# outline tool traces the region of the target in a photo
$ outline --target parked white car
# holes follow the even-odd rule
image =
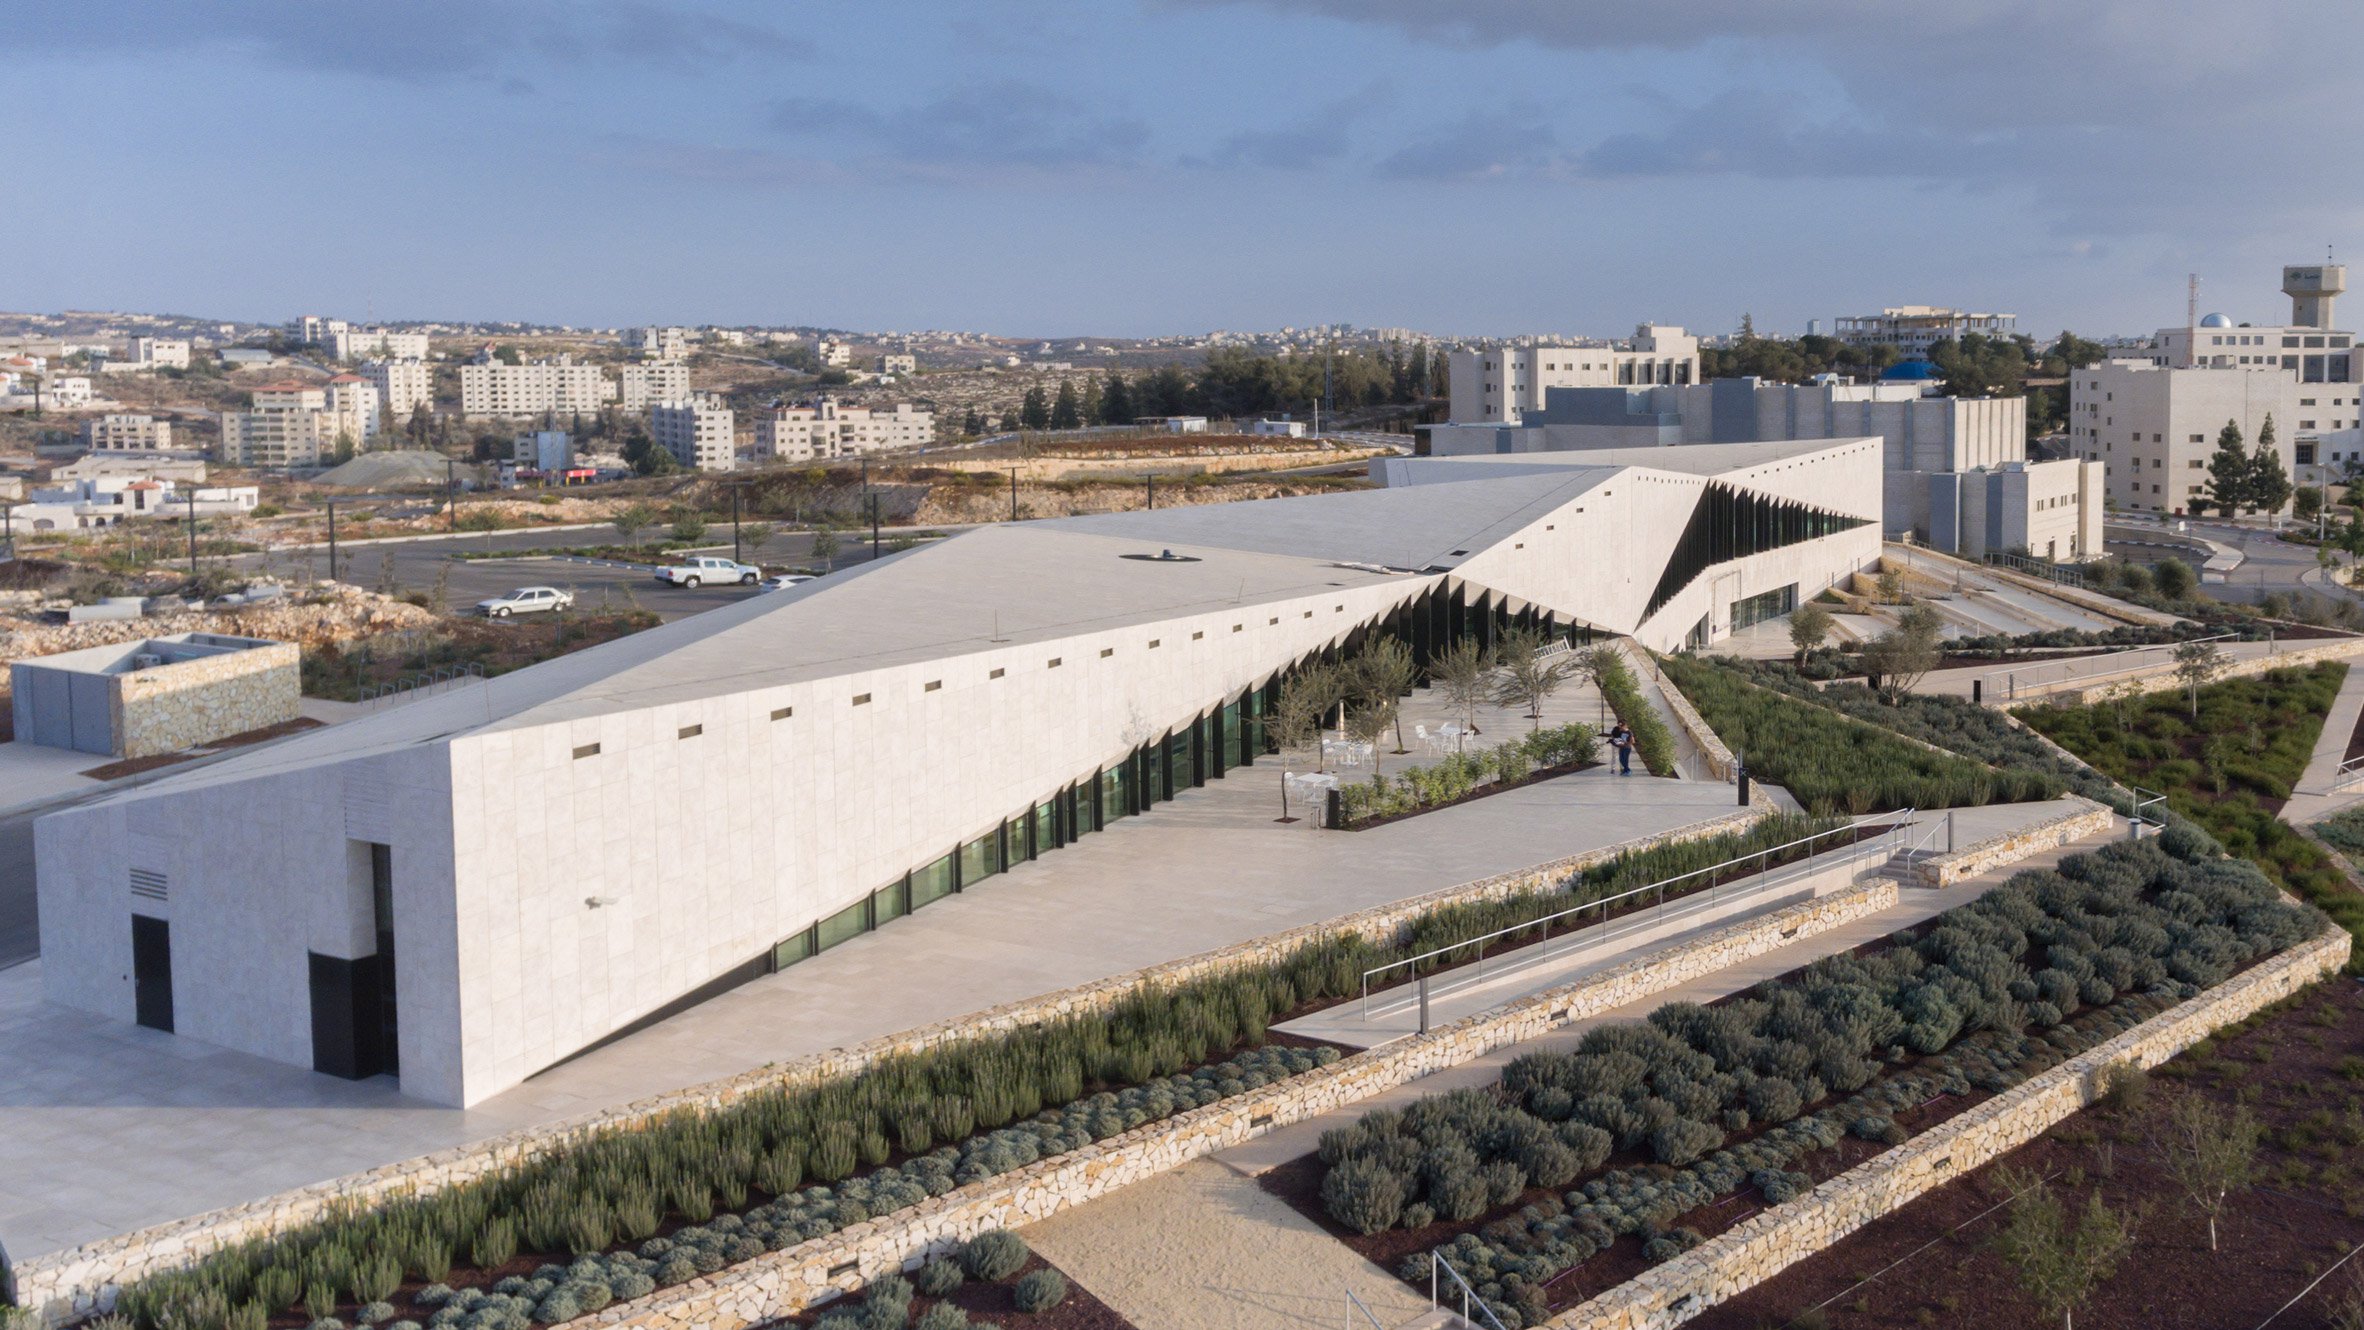
[[[720,557],[701,556],[686,559],[682,563],[656,569],[655,580],[675,586],[694,588],[706,583],[755,585],[763,578],[760,569]]]
[[[546,586],[521,587],[503,595],[478,602],[477,608],[488,617],[505,618],[515,614],[542,611],[557,611],[570,608],[574,602],[574,595]]]
[[[767,592],[780,590],[814,580],[814,576],[805,574],[782,574],[766,578],[760,585],[760,589]]]

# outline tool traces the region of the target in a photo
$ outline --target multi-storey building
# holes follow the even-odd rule
[[[130,339],[130,359],[134,364],[148,368],[187,368],[191,361],[191,347],[188,340],[136,336]]]
[[[1909,305],[1887,308],[1875,316],[1840,316],[1834,320],[1834,336],[1852,345],[1892,347],[1911,355],[1925,354],[1931,347],[1973,333],[1997,337],[2010,337],[2016,330],[2016,314],[1968,312],[1925,305]]]
[[[170,421],[143,414],[109,414],[83,421],[79,439],[85,449],[95,452],[144,452],[169,450],[172,446],[172,425]]]
[[[430,369],[422,359],[379,359],[367,360],[360,369],[375,387],[386,410],[399,421],[406,420],[421,406],[432,406],[432,382]]]
[[[690,394],[690,380],[687,366],[677,361],[654,361],[622,367],[619,372],[618,407],[635,413],[657,402],[683,400]]]
[[[732,471],[736,464],[735,420],[732,410],[711,399],[695,398],[653,404],[650,409],[650,432],[653,443],[669,452],[684,467],[702,471]]]
[[[362,376],[348,373],[332,377],[324,387],[323,410],[327,417],[325,427],[332,447],[364,448],[380,431],[380,395],[373,383]]]
[[[830,459],[889,449],[924,446],[934,441],[933,414],[902,402],[886,410],[844,406],[829,397],[813,403],[794,406],[776,406],[758,421],[755,448],[756,456],[786,460]]]
[[[1641,325],[1632,339],[1623,344],[1506,346],[1484,350],[1455,352],[1450,354],[1450,420],[1457,424],[1518,424],[1526,411],[1543,407],[1547,390],[1555,388],[1693,384],[1700,381],[1699,341],[1678,326]]]
[[[2078,457],[2107,467],[2106,495],[2119,508],[2168,514],[2183,514],[2211,491],[2208,463],[2228,422],[2239,428],[2245,447],[2254,451],[2269,419],[2284,469],[2303,482],[2317,464],[2344,460],[2321,455],[2324,440],[2364,424],[2364,358],[2355,355],[2354,334],[2330,328],[2335,298],[2345,286],[2344,268],[2333,264],[2285,267],[2283,289],[2294,302],[2290,325],[2241,325],[2225,314],[2211,314],[2184,328],[2163,328],[2145,347],[2071,372],[2069,435]]]
[[[288,339],[299,344],[316,345],[325,343],[331,335],[348,331],[349,325],[345,320],[324,318],[312,315],[305,315],[290,321],[286,328]]]
[[[291,381],[257,387],[248,411],[222,413],[220,459],[231,464],[260,467],[302,467],[316,464],[324,453],[335,446],[335,434],[325,410],[326,393],[322,387]]]
[[[595,365],[578,363],[572,356],[563,355],[553,360],[513,366],[499,361],[460,366],[461,410],[467,416],[525,416],[546,413],[596,412],[613,395],[614,387]]]
[[[427,357],[429,342],[427,334],[376,329],[349,329],[330,333],[325,343],[332,358],[342,361],[374,357],[423,360]]]
[[[627,330],[624,335],[624,346],[655,360],[680,360],[688,354],[690,335],[686,328],[649,326]]]
[[[824,338],[817,345],[816,354],[820,364],[826,367],[848,367],[851,363],[852,348],[847,344],[836,339]]]
[[[910,374],[916,372],[916,356],[906,353],[889,353],[880,355],[878,362],[878,371],[883,374]]]

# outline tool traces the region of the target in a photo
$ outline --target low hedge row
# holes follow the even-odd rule
[[[1410,767],[1392,776],[1376,772],[1369,781],[1340,787],[1342,816],[1347,825],[1410,813],[1453,802],[1485,784],[1514,785],[1534,770],[1591,761],[1597,753],[1598,737],[1592,725],[1575,723],[1537,731],[1497,745],[1451,754],[1434,763]]]
[[[1607,702],[1633,734],[1635,747],[1651,775],[1673,776],[1677,766],[1675,741],[1670,729],[1646,699],[1634,675],[1621,655],[1607,648],[1597,648],[1594,657],[1595,682]]]
[[[1756,686],[1717,664],[1674,656],[1664,667],[1708,724],[1755,776],[1782,786],[1811,810],[1860,814],[1914,808],[1945,808],[2050,799],[2062,792],[2064,782],[2040,770],[2000,769],[1908,743],[1883,728],[1844,717],[1826,707]]]
[[[1768,1191],[1797,1187],[1782,1171],[1846,1131],[1878,1140],[1902,1139],[1893,1115],[1941,1089],[2007,1088],[2030,1061],[2101,1040],[2326,927],[2317,912],[2288,904],[2251,865],[2218,856],[2204,835],[2175,828],[2160,837],[2071,857],[2054,870],[2032,870],[1904,935],[1885,952],[1829,957],[1724,1005],[1666,1004],[1645,1021],[1590,1031],[1572,1053],[1532,1053],[1510,1063],[1495,1089],[1440,1097],[1324,1134],[1324,1204],[1333,1218],[1360,1231],[1475,1219],[1508,1205],[1532,1186],[1561,1189],[1622,1151],[1653,1161],[1614,1172],[1565,1197],[1566,1210],[1484,1230],[1499,1252],[1479,1290],[1507,1326],[1535,1316],[1540,1283],[1627,1233],[1643,1236],[1659,1255],[1681,1249],[1675,1217],[1752,1179]],[[2056,1034],[2085,1008],[2098,1009]]]

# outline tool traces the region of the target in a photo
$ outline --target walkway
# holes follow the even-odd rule
[[[1351,1289],[1382,1326],[1395,1327],[1429,1310],[1426,1297],[1332,1236],[1242,1173],[1202,1158],[1023,1230],[1029,1244],[1141,1330],[1302,1330],[1308,1326],[1371,1330],[1345,1296]]]
[[[2340,789],[2335,783],[2360,715],[2364,715],[2364,664],[2352,665],[2327,714],[2308,765],[2281,812],[2282,819],[2295,825],[2313,823],[2364,800],[2364,780]]]
[[[1618,639],[1615,644],[1635,676],[1643,699],[1658,716],[1672,738],[1678,779],[1712,781],[1704,756],[1686,727],[1681,724],[1664,696],[1659,669],[1654,659],[1641,652],[1627,639]]]
[[[389,1079],[352,1083],[41,1003],[38,961],[0,972],[0,1238],[18,1259],[550,1120],[561,1119],[1327,919],[1472,880],[1719,817],[1733,810],[1730,786],[1581,773],[1358,833],[1278,824],[1280,765],[1266,761],[1032,863],[573,1061],[466,1111],[403,1100]],[[1487,731],[1519,732],[1500,718]]]
[[[2015,666],[1969,666],[1930,672],[1915,688],[1918,693],[1970,697],[1972,680],[1986,679],[1985,700],[1990,703],[2006,703],[2014,675],[2024,703],[2041,701],[2041,692],[2159,675],[2174,669],[2172,643]],[[2250,642],[2221,642],[2217,644],[2228,661],[2242,662],[2332,643],[2333,637]]]

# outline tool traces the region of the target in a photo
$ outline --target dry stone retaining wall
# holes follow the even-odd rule
[[[300,712],[299,648],[290,643],[276,643],[208,657],[202,657],[114,676],[113,706],[116,712],[117,755],[129,759],[169,753],[296,719]]]
[[[787,1316],[910,1265],[989,1229],[1021,1227],[1274,1129],[1350,1106],[1384,1091],[1543,1034],[1553,1027],[1600,1014],[1895,905],[1897,884],[1882,879],[1749,920],[1572,983],[1349,1057],[1328,1066],[945,1194],[906,1209],[606,1310],[581,1323],[646,1330],[734,1330]]]
[[[2154,1067],[2212,1033],[2341,970],[2353,945],[2346,931],[2335,928],[2023,1083],[1815,1188],[1803,1197],[1762,1212],[1692,1250],[1550,1320],[1552,1330],[1667,1330],[1753,1286],[1928,1192],[2033,1139],[2101,1096],[2103,1072],[2117,1063]]]
[[[15,1266],[20,1298],[26,1305],[52,1305],[77,1318],[110,1306],[117,1286],[186,1266],[225,1246],[286,1231],[322,1218],[332,1207],[367,1204],[407,1193],[425,1194],[495,1173],[597,1132],[637,1126],[680,1108],[719,1108],[761,1091],[847,1076],[885,1058],[1072,1015],[1104,1011],[1142,987],[1172,985],[1279,958],[1308,943],[1342,932],[1387,936],[1424,912],[1449,904],[1499,898],[1548,887],[1572,873],[1631,851],[1743,830],[1763,815],[1761,810],[1736,808],[1724,815],[1665,835],[1646,837],[1471,882],[1258,939],[837,1049],[798,1058],[578,1117],[551,1122],[22,1261]]]
[[[2057,686],[2033,685],[2021,689],[2018,698],[2007,698],[1988,694],[1986,704],[2003,709],[2024,704],[2065,705],[2085,704],[2103,701],[2114,691],[2125,690],[2124,696],[2133,697],[2182,688],[2171,659],[2162,658],[2155,668],[2082,686],[2074,679],[2061,681]],[[2308,667],[2329,660],[2345,660],[2364,653],[2364,636],[2278,651],[2268,655],[2233,661],[2216,677],[2216,681],[2259,676],[2281,668]]]
[[[1914,863],[1911,870],[1923,886],[1941,888],[1972,878],[2000,864],[2016,862],[2041,850],[2060,847],[2110,830],[2116,816],[2110,808],[2080,796],[2063,796],[2061,811],[2039,823],[1991,837],[1945,855]]]

